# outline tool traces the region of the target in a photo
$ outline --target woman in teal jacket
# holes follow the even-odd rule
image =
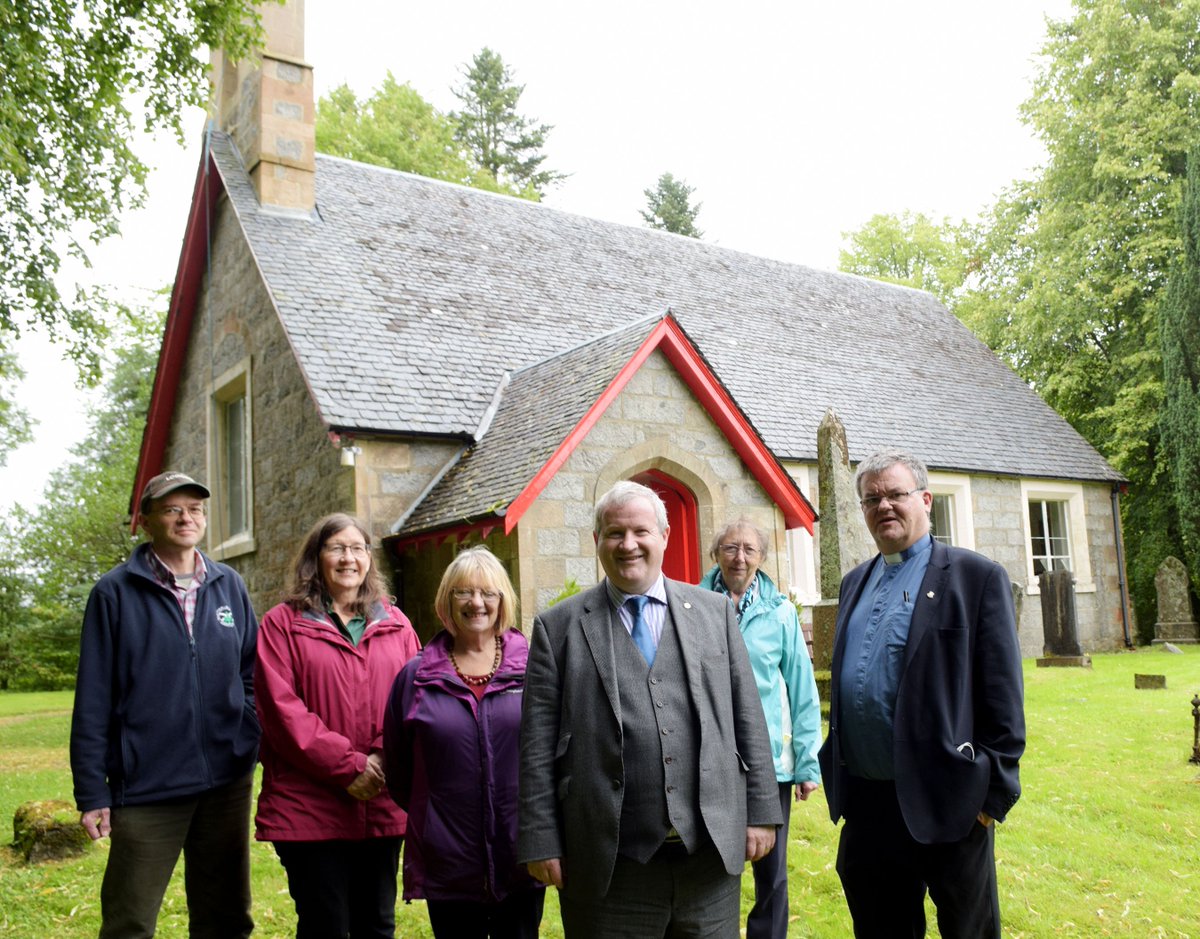
[[[715,537],[709,554],[717,563],[704,577],[700,586],[726,594],[734,606],[749,655],[770,736],[784,820],[772,852],[752,865],[755,883],[755,903],[747,919],[746,939],[783,939],[787,936],[788,912],[787,883],[787,856],[788,829],[793,789],[796,801],[804,801],[819,786],[820,774],[817,757],[821,742],[821,722],[819,700],[811,662],[794,604],[776,588],[772,580],[759,569],[765,557],[768,542],[766,532],[743,517],[726,525]]]

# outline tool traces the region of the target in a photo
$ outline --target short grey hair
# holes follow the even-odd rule
[[[747,517],[743,516],[729,522],[715,534],[710,547],[710,558],[715,561],[718,559],[721,545],[731,531],[741,528],[749,529],[753,531],[757,539],[760,552],[765,558],[769,542],[766,530]]]
[[[924,462],[910,453],[897,449],[887,449],[871,454],[858,465],[854,477],[855,492],[862,498],[862,482],[865,476],[880,474],[896,464],[904,465],[911,473],[918,489],[928,490],[928,470]]]
[[[636,499],[643,499],[650,504],[654,512],[656,523],[661,534],[667,530],[667,517],[666,508],[661,498],[653,489],[630,480],[621,480],[615,484],[597,500],[595,507],[593,533],[598,537],[601,531],[605,514],[612,509],[623,506]]]

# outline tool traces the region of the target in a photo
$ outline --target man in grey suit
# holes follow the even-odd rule
[[[605,581],[534,618],[523,709],[518,854],[535,877],[558,888],[566,937],[738,937],[741,874],[745,862],[759,859],[771,849],[781,817],[768,736],[748,658],[731,605],[721,595],[663,578],[662,561],[669,534],[664,504],[651,489],[631,482],[619,482],[596,505],[594,535]]]

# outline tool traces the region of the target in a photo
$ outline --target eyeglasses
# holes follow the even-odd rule
[[[485,603],[496,603],[500,598],[501,594],[496,590],[476,588],[453,588],[450,593],[454,599],[461,602],[465,602],[471,600],[477,593]]]
[[[925,491],[920,487],[905,491],[897,491],[865,497],[859,500],[862,508],[869,511],[877,509],[885,499],[891,506],[902,503],[915,493]]]
[[[193,518],[203,518],[206,514],[206,508],[202,503],[192,506],[173,505],[165,506],[156,511],[158,515],[173,521],[181,518],[186,514]]]
[[[369,548],[364,544],[358,543],[354,544],[332,543],[326,543],[321,550],[333,556],[340,557],[344,556],[348,554],[360,559],[365,558],[369,555]]]
[[[762,553],[757,547],[745,544],[720,544],[719,549],[724,556],[729,559],[734,559],[740,551],[748,561],[752,561]]]

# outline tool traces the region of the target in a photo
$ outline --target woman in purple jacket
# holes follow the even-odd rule
[[[519,734],[527,641],[517,628],[514,590],[502,565],[485,547],[462,551],[447,568],[436,595],[435,608],[444,629],[398,674],[385,713],[383,737],[387,784],[394,800],[409,813],[403,864],[404,899],[426,899],[432,929],[437,939],[532,939],[538,935],[545,891],[516,860]]]

